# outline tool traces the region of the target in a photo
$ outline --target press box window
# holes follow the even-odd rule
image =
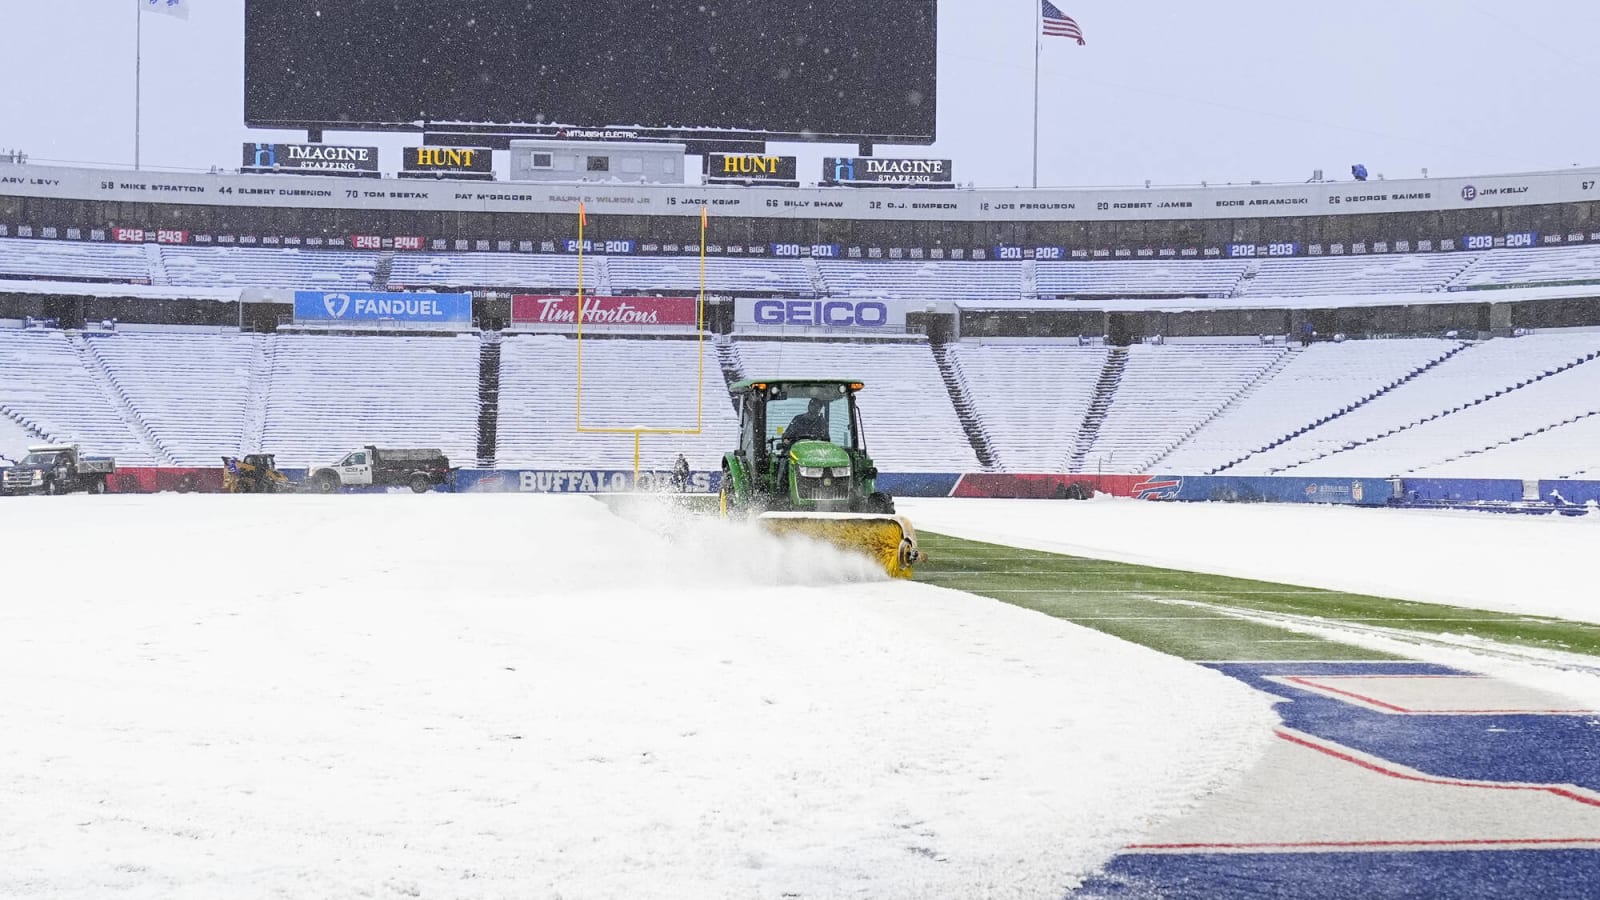
[[[607,172],[610,170],[609,163],[609,157],[601,156],[589,156],[587,159],[587,171],[594,172]]]
[[[532,153],[531,167],[537,169],[548,169],[553,168],[552,153]]]

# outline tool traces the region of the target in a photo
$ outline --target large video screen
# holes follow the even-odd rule
[[[840,139],[892,143],[931,143],[935,133],[937,0],[362,0],[246,0],[245,120],[252,127],[451,130],[437,125],[514,126],[522,133],[579,136],[701,136],[718,133],[776,139]]]

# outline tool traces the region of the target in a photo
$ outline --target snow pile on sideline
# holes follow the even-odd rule
[[[1499,515],[1480,512],[1351,508],[1323,505],[1150,502],[1106,497],[1087,503],[1041,500],[908,499],[896,501],[919,530],[1087,557],[1484,609],[1600,623],[1600,602],[1592,586],[1591,558],[1600,539],[1600,514],[1579,517]]]
[[[0,895],[54,897],[836,898],[1057,897],[1116,850],[1236,776],[1262,753],[1275,719],[1265,698],[1231,680],[1132,645],[994,601],[911,583],[871,581],[829,562],[815,587],[775,587],[745,561],[771,561],[752,536],[701,537],[688,525],[672,538],[583,498],[425,495],[240,497],[162,495],[1,500],[0,536],[14,551],[0,613],[0,798]]]

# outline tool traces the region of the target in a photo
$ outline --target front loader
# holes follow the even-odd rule
[[[876,559],[891,577],[910,577],[912,567],[921,557],[910,521],[895,514],[893,499],[876,488],[877,469],[867,451],[856,395],[864,386],[856,380],[775,378],[743,380],[729,387],[740,409],[740,440],[738,449],[723,456],[721,502],[725,515],[750,515],[769,532],[803,534]]]
[[[271,493],[291,490],[287,477],[275,467],[275,454],[248,454],[242,458],[222,457],[224,492],[235,493]]]

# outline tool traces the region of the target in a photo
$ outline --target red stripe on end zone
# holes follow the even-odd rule
[[[1388,703],[1350,691],[1337,688],[1299,676],[1290,676],[1282,679],[1316,691],[1342,695],[1370,705],[1400,713],[1412,713],[1412,710]]]
[[[1424,783],[1491,790],[1543,792],[1594,807],[1600,807],[1600,800],[1562,787],[1546,785],[1502,784],[1478,782],[1410,774],[1397,771],[1357,757],[1349,753],[1279,730],[1274,733],[1282,739],[1377,773],[1403,780]]]

